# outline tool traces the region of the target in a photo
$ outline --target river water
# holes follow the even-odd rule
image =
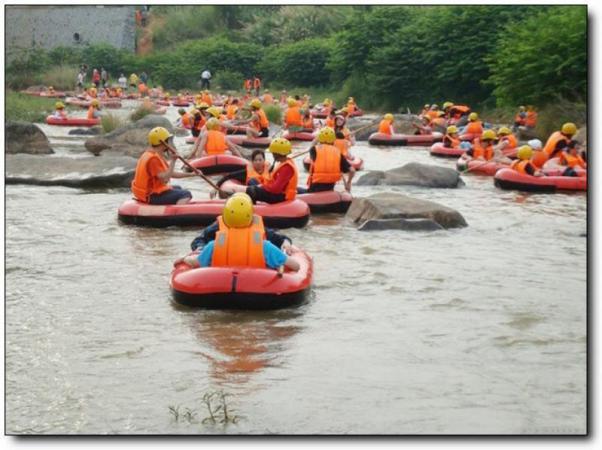
[[[87,191],[60,187],[6,186],[6,432],[13,434],[97,433],[142,434],[433,434],[526,433],[531,434],[582,433],[586,432],[586,194],[527,194],[494,188],[492,178],[465,175],[466,187],[454,190],[411,187],[353,187],[356,197],[382,191],[395,191],[445,204],[464,214],[468,228],[431,232],[358,232],[339,215],[313,216],[307,228],[284,231],[313,256],[315,273],[311,301],[295,309],[266,312],[205,311],[179,307],[172,302],[168,284],[172,261],[187,252],[198,228],[143,229],[118,224],[117,207],[131,196],[127,190]],[[374,148],[362,143],[351,149],[365,160],[366,170],[384,170],[414,161],[453,167],[455,161],[432,158],[424,148]],[[219,393],[226,394],[229,421],[211,423],[204,395],[215,409],[220,404]],[[192,179],[181,182],[197,197],[207,197],[208,190],[201,180]],[[85,149],[57,146],[58,155],[82,156]],[[56,141],[66,130],[42,126]]]

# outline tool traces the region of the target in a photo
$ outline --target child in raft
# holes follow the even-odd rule
[[[451,148],[455,149],[460,147],[461,142],[458,136],[458,128],[453,125],[446,128],[446,134],[443,139],[443,145],[447,148]]]
[[[242,155],[238,149],[238,146],[228,140],[225,133],[221,129],[220,122],[217,118],[213,117],[206,122],[205,126],[206,130],[195,143],[192,153],[188,159],[193,159],[211,155],[222,155],[229,151],[234,155],[242,158]]]
[[[246,193],[236,193],[226,201],[222,214],[215,223],[205,229],[201,235],[194,240],[191,246],[195,250],[202,246],[200,253],[187,256],[176,260],[173,265],[183,262],[191,267],[219,267],[242,266],[277,269],[283,266],[293,271],[298,271],[301,265],[291,256],[293,248],[290,239],[264,227],[262,218],[254,214],[252,199]],[[247,241],[247,245],[240,245],[242,239]],[[256,234],[260,236],[259,240],[254,239]],[[238,247],[231,248],[234,244]]]
[[[245,169],[229,173],[223,177],[216,183],[219,188],[228,180],[236,180],[245,185],[250,186],[257,186],[265,183],[269,181],[271,176],[270,169],[270,164],[266,161],[264,151],[259,149],[252,151],[251,161]],[[218,194],[214,191],[211,194],[212,198]]]
[[[67,119],[67,114],[65,110],[64,111],[65,105],[61,102],[56,102],[55,105],[55,110],[53,114],[53,117],[59,119]]]
[[[422,124],[420,125],[413,123],[412,124],[413,127],[416,128],[415,135],[431,135],[432,133],[432,129],[431,125],[432,119],[428,116],[424,116],[422,119]]]
[[[395,134],[395,132],[393,126],[394,120],[394,116],[390,113],[386,113],[388,114],[385,114],[379,125],[378,129],[378,133],[389,135],[389,136]]]
[[[533,155],[533,149],[528,145],[524,145],[519,148],[517,155],[517,159],[511,163],[510,168],[520,173],[539,177],[544,175],[532,162],[531,159]]]
[[[562,176],[569,176],[574,177],[578,176],[577,168],[585,170],[587,165],[583,158],[579,155],[576,146],[572,146],[562,151],[559,158],[559,164],[562,166],[566,166],[566,168],[562,174]]]

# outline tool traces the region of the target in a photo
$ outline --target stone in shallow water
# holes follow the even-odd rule
[[[403,219],[371,219],[366,221],[358,227],[358,230],[363,231],[388,230],[424,231],[434,231],[443,229],[443,227],[433,220],[427,219]]]
[[[464,183],[456,170],[449,168],[418,163],[408,163],[406,165],[386,171],[374,171],[366,174],[359,178],[356,184],[361,186],[382,185],[391,185],[395,186],[404,185],[411,185],[424,187],[445,188],[455,188],[464,186]]]
[[[55,153],[50,146],[49,140],[42,130],[32,123],[18,121],[16,122],[8,121],[5,126],[6,140],[6,153],[9,154],[50,154]]]

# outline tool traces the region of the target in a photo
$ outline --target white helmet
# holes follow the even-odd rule
[[[542,142],[538,139],[533,139],[528,141],[528,145],[534,150],[541,150],[543,145],[542,146]]]

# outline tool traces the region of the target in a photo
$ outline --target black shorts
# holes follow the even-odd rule
[[[259,133],[258,137],[268,137],[269,135],[269,129],[267,128],[262,128]]]
[[[149,204],[158,205],[165,205],[176,204],[180,199],[185,198],[192,198],[192,194],[187,190],[182,189],[180,186],[172,186],[172,189],[165,191],[160,194],[151,194],[149,200]]]
[[[282,193],[278,194],[274,194],[266,191],[260,186],[248,186],[246,190],[247,195],[249,195],[254,203],[258,201],[262,201],[270,204],[279,203],[285,201],[285,195]]]

